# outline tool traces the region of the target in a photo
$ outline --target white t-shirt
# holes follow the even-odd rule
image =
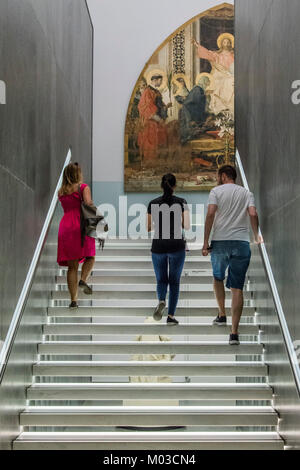
[[[243,187],[235,184],[223,184],[212,189],[209,195],[208,204],[213,204],[218,206],[215,216],[212,232],[211,241],[231,240],[235,240],[250,241],[250,232],[249,215],[246,209],[251,206],[255,206],[254,197],[252,193]]]

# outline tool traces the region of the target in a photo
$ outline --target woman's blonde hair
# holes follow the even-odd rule
[[[77,162],[73,163],[69,163],[65,168],[63,174],[63,178],[62,185],[59,191],[59,196],[69,194],[70,187],[74,185],[75,184],[79,184],[82,180],[82,172],[80,167]]]

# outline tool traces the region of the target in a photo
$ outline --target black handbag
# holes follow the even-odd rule
[[[105,238],[99,237],[99,227],[101,232],[108,232],[108,225],[105,220],[103,215],[99,214],[96,205],[89,205],[84,202],[82,194],[79,186],[78,192],[80,196],[81,202],[81,218],[80,222],[81,234],[81,246],[85,245],[84,244],[85,236],[88,236],[97,239],[102,250],[104,249]],[[98,225],[101,221],[100,228]]]

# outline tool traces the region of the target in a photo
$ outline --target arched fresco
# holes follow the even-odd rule
[[[125,132],[125,191],[141,192],[158,191],[162,173],[175,172],[177,179],[177,191],[189,191],[210,190],[216,183],[216,169],[226,163],[234,163],[234,5],[225,3],[196,16],[173,33],[154,53],[142,71],[132,94],[128,109]]]

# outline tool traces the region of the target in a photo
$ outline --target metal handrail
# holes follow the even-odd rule
[[[0,384],[1,384],[5,370],[14,342],[22,317],[28,298],[32,285],[35,274],[48,232],[57,205],[58,199],[57,194],[62,182],[64,168],[70,162],[72,154],[71,153],[71,149],[69,149],[68,153],[58,180],[46,218],[41,231],[27,275],[12,318],[7,334],[0,353]]]
[[[259,244],[259,248],[262,259],[269,283],[278,318],[285,344],[290,363],[294,377],[297,391],[300,398],[300,369],[297,356],[294,347],[293,343],[285,317],[280,298],[267,252],[264,242]],[[244,187],[249,190],[249,187],[240,156],[238,150],[236,150],[236,162],[241,176],[242,182]],[[261,230],[259,228],[259,235],[262,236]]]

